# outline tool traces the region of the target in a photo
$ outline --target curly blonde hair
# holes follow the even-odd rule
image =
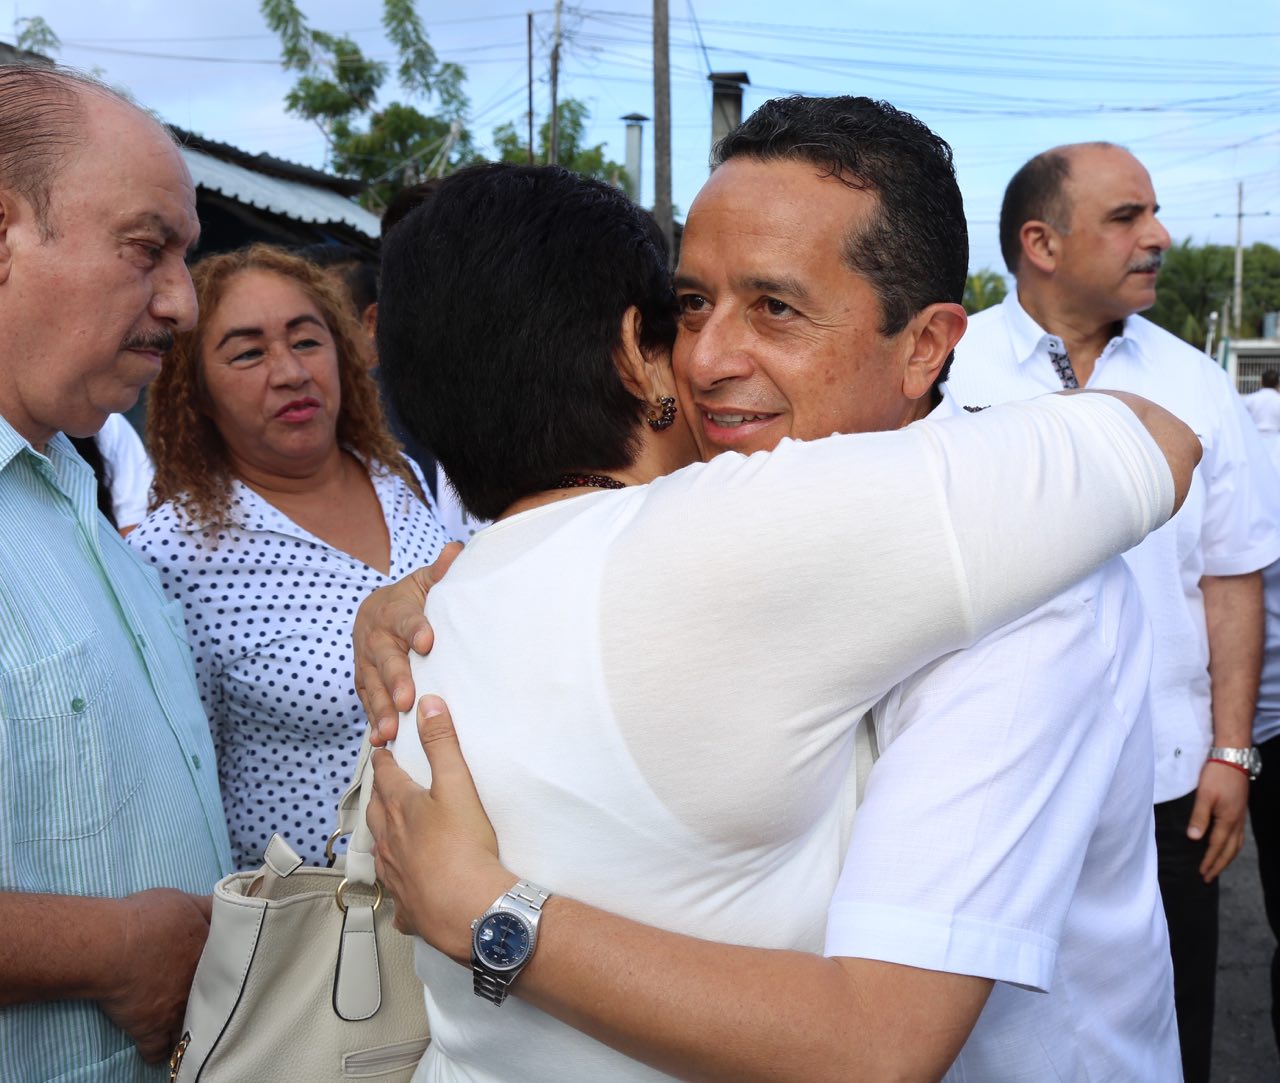
[[[399,445],[387,427],[377,387],[369,373],[362,336],[345,298],[324,271],[302,258],[277,247],[259,243],[236,251],[211,255],[199,261],[191,270],[200,313],[195,328],[176,334],[174,346],[150,392],[145,432],[156,470],[150,510],[172,501],[206,530],[227,525],[234,473],[223,437],[206,412],[209,402],[203,371],[201,344],[209,322],[235,276],[250,270],[266,271],[296,282],[317,305],[335,341],[341,399],[336,432],[338,443],[354,452],[370,470],[376,463],[403,479],[424,503],[426,498]]]

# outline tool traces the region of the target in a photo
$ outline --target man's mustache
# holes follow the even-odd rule
[[[167,353],[174,347],[174,336],[171,331],[164,330],[148,331],[129,335],[122,343],[122,350],[135,350],[145,352]]]
[[[1149,273],[1158,272],[1162,266],[1163,260],[1163,254],[1158,252],[1139,263],[1131,266],[1130,273]]]

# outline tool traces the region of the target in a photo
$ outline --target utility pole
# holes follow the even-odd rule
[[[549,152],[549,164],[559,164],[558,116],[558,77],[561,40],[561,22],[562,0],[556,0],[555,15],[554,41],[551,56],[551,106]]]
[[[1232,317],[1229,322],[1225,313],[1228,306],[1224,304],[1224,315],[1221,326],[1223,337],[1234,331],[1234,337],[1239,338],[1241,334],[1243,310],[1243,217],[1271,216],[1270,210],[1250,212],[1247,216],[1243,209],[1243,183],[1238,181],[1238,194],[1236,218],[1237,222],[1237,231],[1234,258],[1234,268],[1233,287],[1229,306]],[[1223,214],[1215,214],[1214,218],[1228,216]]]
[[[671,125],[668,20],[668,0],[654,0],[653,31],[654,75],[654,98],[655,190],[653,215],[668,245],[669,258],[674,259],[674,227],[672,201],[671,155]]]
[[[1243,269],[1242,225],[1244,215],[1243,208],[1243,184],[1241,180],[1238,185],[1237,229],[1234,266],[1233,299],[1233,322],[1235,337],[1239,339],[1241,332]]]
[[[533,137],[534,124],[533,101],[533,14],[531,10],[527,15],[527,77],[528,109],[527,113],[528,133],[528,164],[532,166],[535,162],[535,157]]]

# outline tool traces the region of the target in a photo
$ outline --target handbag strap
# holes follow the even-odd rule
[[[374,861],[371,852],[373,839],[367,824],[367,808],[372,795],[373,783],[372,749],[366,728],[351,783],[340,797],[337,808],[336,827],[332,841],[343,835],[350,836],[346,852],[335,859],[335,867],[342,868],[349,882],[371,885],[375,882]]]

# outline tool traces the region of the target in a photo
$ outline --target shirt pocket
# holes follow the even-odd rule
[[[126,751],[134,746],[127,734],[113,732],[129,721],[121,717],[121,699],[115,688],[116,672],[113,660],[99,636],[91,636],[44,658],[0,676],[0,707],[8,730],[7,795],[8,830],[13,843],[75,840],[101,833],[138,787],[142,765]]]

